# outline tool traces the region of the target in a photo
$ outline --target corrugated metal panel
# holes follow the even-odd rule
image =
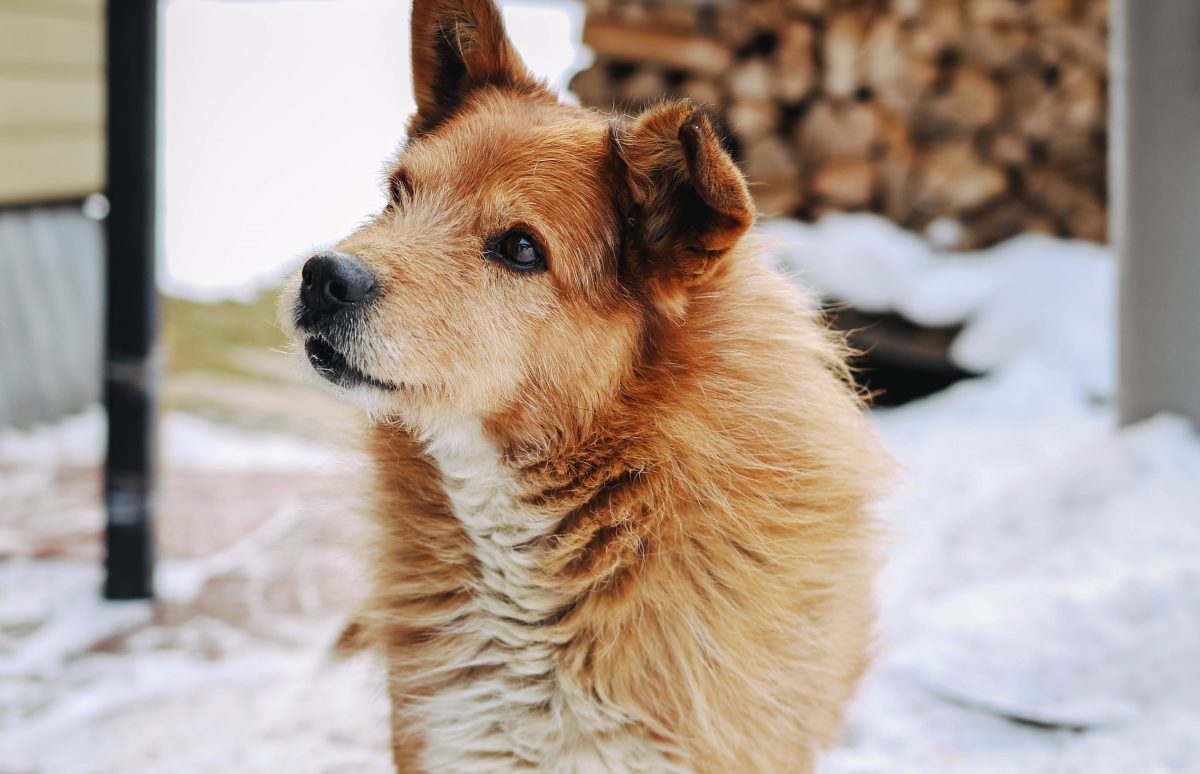
[[[102,226],[84,217],[75,206],[0,212],[0,276],[5,277],[6,303],[0,304],[0,425],[23,427],[64,416],[99,400],[101,375],[103,272]]]

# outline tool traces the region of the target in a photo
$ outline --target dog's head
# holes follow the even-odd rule
[[[527,72],[508,38],[493,0],[414,0],[412,18],[412,62],[417,111],[410,121],[408,139],[388,173],[386,208],[330,250],[310,257],[284,289],[280,316],[318,372],[370,411],[427,427],[443,415],[486,418],[537,395],[587,411],[618,385],[657,325],[684,325],[688,298],[721,270],[722,260],[754,220],[744,179],[719,144],[708,116],[688,103],[667,103],[629,122],[562,104]]]

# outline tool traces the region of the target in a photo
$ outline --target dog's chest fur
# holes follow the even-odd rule
[[[627,715],[598,700],[559,671],[560,657],[573,634],[550,623],[569,601],[553,580],[542,575],[539,539],[553,530],[555,519],[522,506],[518,480],[476,421],[465,421],[432,435],[426,449],[440,470],[451,507],[470,538],[480,568],[470,607],[460,626],[463,647],[451,656],[448,668],[463,676],[441,691],[418,702],[413,717],[424,733],[423,764],[427,771],[483,772],[531,769],[560,772],[678,771],[666,751],[637,732]]]

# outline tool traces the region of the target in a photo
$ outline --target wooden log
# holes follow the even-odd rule
[[[592,66],[576,74],[572,79],[569,85],[569,90],[577,96],[583,105],[599,107],[610,109],[615,103],[615,96],[607,74],[606,63],[598,59]]]
[[[1076,238],[1101,243],[1107,243],[1109,235],[1109,225],[1107,211],[1103,203],[1098,200],[1092,200],[1081,206],[1067,216],[1065,226],[1065,233]]]
[[[880,103],[893,112],[907,113],[915,107],[923,93],[931,87],[937,75],[937,68],[930,59],[914,55],[905,48],[900,22],[893,18],[885,18],[872,25],[865,42],[862,64],[864,80]]]
[[[965,23],[964,13],[961,0],[925,0],[922,14],[920,18],[922,28],[928,31],[936,46],[935,55],[945,50],[958,48]]]
[[[1028,11],[1023,5],[1011,0],[967,0],[965,7],[965,18],[966,26],[978,26],[998,24],[1022,24],[1028,20]]]
[[[1089,195],[1072,184],[1054,170],[1043,167],[1036,167],[1025,170],[1025,181],[1026,196],[1037,209],[1055,218],[1063,217]]]
[[[1054,170],[1038,168],[1029,171],[1026,175],[1026,187],[1028,200],[1039,210],[1045,213],[1058,223],[1060,232],[1077,235],[1081,238],[1104,242],[1107,221],[1104,208],[1098,196],[1088,188],[1075,184]]]
[[[1041,74],[1022,70],[1012,74],[1006,83],[1004,111],[1018,131],[1028,139],[1044,140],[1054,131],[1056,118],[1053,103],[1054,99]]]
[[[1008,131],[1002,131],[994,134],[987,147],[986,155],[994,162],[1008,166],[1022,166],[1030,160],[1029,145],[1022,136]]]
[[[589,15],[602,16],[606,16],[611,12],[613,0],[587,0],[585,6]]]
[[[1026,233],[1039,234],[1047,236],[1057,236],[1061,235],[1060,230],[1053,220],[1044,215],[1035,212],[1030,214],[1025,224],[1023,229]]]
[[[891,8],[891,16],[900,21],[906,21],[917,18],[923,12],[923,4],[922,0],[893,0]]]
[[[822,165],[813,176],[812,188],[814,194],[824,202],[840,207],[856,209],[867,206],[872,198],[875,182],[874,171],[870,162],[864,158],[855,159],[834,159]]]
[[[907,179],[912,172],[913,144],[906,117],[882,111],[876,111],[876,120],[875,139],[872,146],[871,157],[876,167],[876,177],[884,211],[889,212],[896,211],[894,205],[899,203],[890,201],[892,197],[907,190]]]
[[[872,106],[862,103],[834,103],[827,100],[816,103],[795,129],[794,141],[806,163],[818,164],[828,157],[839,157],[848,158],[869,156],[877,140],[880,125],[879,115]]]
[[[639,62],[701,75],[721,76],[733,63],[733,53],[729,48],[706,38],[661,32],[618,23],[602,18],[592,18],[585,24],[583,42],[594,50],[598,56],[621,61]]]
[[[1098,35],[1090,28],[1064,25],[1039,29],[1038,35],[1041,42],[1045,47],[1053,51],[1056,61],[1064,61],[1083,65],[1096,74],[1107,73],[1108,61],[1107,37]]]
[[[894,149],[877,162],[877,174],[883,207],[883,214],[900,225],[913,226],[914,205],[916,201],[916,192],[918,181],[914,166],[916,154],[910,146]]]
[[[1071,0],[1030,0],[1029,4],[1031,17],[1035,23],[1042,27],[1052,27],[1065,25],[1074,21],[1075,11],[1075,2]],[[1103,0],[1090,0],[1091,4],[1108,4]]]
[[[751,191],[761,213],[767,216],[782,216],[791,214],[804,202],[804,194],[799,182],[800,172],[790,148],[778,137],[767,136],[748,146],[743,153],[742,165],[751,185]]]
[[[723,93],[719,86],[712,79],[697,77],[686,79],[679,87],[677,92],[680,96],[689,98],[700,104],[718,108],[723,102]]]
[[[953,51],[958,37],[949,40],[941,36],[932,28],[923,24],[919,24],[903,29],[903,36],[901,45],[909,61],[923,61],[933,66],[945,51]]]
[[[930,94],[919,102],[913,115],[914,133],[918,141],[940,137],[966,134],[993,123],[999,118],[1002,105],[1001,95],[994,81],[980,70],[970,65],[963,65],[955,71],[949,86],[944,92]]]
[[[1007,177],[1000,168],[977,157],[971,141],[959,140],[942,143],[921,153],[918,158],[919,180],[915,197],[917,207],[927,212],[941,213],[966,211],[985,205],[1004,194],[1007,188]]]
[[[638,72],[618,84],[615,91],[618,100],[618,104],[631,112],[636,112],[661,100],[666,93],[668,88],[666,78],[659,70],[651,68],[641,68]]]
[[[809,23],[797,21],[788,21],[780,32],[776,49],[772,58],[774,92],[776,97],[786,103],[795,103],[805,98],[815,86],[817,81],[816,65],[813,55],[813,28]]]
[[[745,4],[738,2],[724,2],[716,4],[714,37],[733,50],[736,51],[748,45],[759,31],[754,24],[753,20],[745,13]]]
[[[1095,192],[1099,197],[1107,188],[1107,163],[1106,148],[1104,144],[1098,143],[1096,136],[1080,135],[1066,132],[1053,136],[1044,143],[1045,166],[1054,170],[1070,181]]]
[[[985,70],[1006,71],[1019,67],[1022,60],[1028,55],[1033,39],[1029,25],[1024,23],[998,23],[986,25],[971,25],[964,30],[962,46],[963,55],[965,60]]]
[[[740,62],[729,71],[724,79],[725,88],[728,94],[734,99],[758,101],[769,101],[773,96],[773,70],[764,58],[754,57]]]
[[[824,91],[834,97],[846,99],[851,97],[864,82],[861,64],[863,48],[867,33],[867,21],[864,15],[851,12],[841,12],[832,17],[825,32],[823,43],[824,67]]]
[[[779,0],[753,0],[749,2],[744,1],[727,3],[736,8],[740,14],[744,17],[753,31],[753,36],[765,35],[769,37],[777,33],[784,15],[782,4]]]
[[[1106,102],[1105,91],[1101,84],[1101,80],[1090,70],[1079,67],[1064,68],[1057,97],[1061,104],[1062,127],[1065,131],[1080,133],[1089,133],[1102,126],[1106,118]]]
[[[875,175],[883,213],[898,223],[904,223],[911,213],[914,182],[913,168],[914,154],[912,141],[906,116],[880,112],[878,116],[879,124],[877,134],[881,152],[875,160]]]
[[[982,70],[965,64],[955,72],[947,97],[947,104],[957,111],[958,118],[964,126],[975,128],[993,124],[999,117],[1002,102],[1000,92],[992,78]]]
[[[779,126],[780,112],[776,103],[770,100],[752,99],[736,99],[726,108],[726,116],[729,127],[743,142],[757,140],[769,134],[774,134]]]
[[[1110,4],[1116,0],[1095,0],[1086,4],[1084,8],[1083,24],[1097,34],[1106,39],[1109,28]]]
[[[695,8],[689,4],[683,3],[665,3],[650,7],[648,12],[647,25],[653,29],[687,35],[695,35],[702,34],[699,28],[699,19]]]
[[[1007,91],[1010,102],[1009,113],[1022,132],[1029,138],[1050,142],[1063,134],[1090,135],[1104,125],[1106,106],[1104,91],[1100,79],[1085,69],[1068,65],[1054,69],[1055,75],[1053,86],[1047,84],[1045,78],[1022,72],[1010,80]]]
[[[634,27],[646,26],[648,19],[647,7],[642,2],[632,2],[628,0],[613,0],[609,12],[606,16],[613,22]]]
[[[963,224],[965,236],[960,247],[964,249],[978,249],[987,247],[1017,235],[1023,231],[1031,216],[1028,204],[1019,200],[1009,199],[963,216]]]
[[[794,13],[811,17],[817,17],[827,12],[831,4],[830,0],[785,0],[786,7]]]
[[[911,152],[913,148],[913,140],[907,119],[903,116],[889,113],[885,111],[875,110],[875,117],[874,138],[870,151],[871,157],[877,159],[895,156],[899,154]]]

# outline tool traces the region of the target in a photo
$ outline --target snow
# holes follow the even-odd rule
[[[96,580],[95,570],[68,563],[50,562],[13,562],[5,564],[0,587],[0,628],[11,631],[31,627],[36,630],[22,641],[21,647],[0,662],[0,676],[36,676],[42,679],[52,679],[64,666],[68,659],[84,651],[103,638],[146,622],[151,618],[151,606],[144,602],[106,604],[95,593],[81,593],[80,579]],[[35,596],[26,592],[32,588],[38,591]],[[92,592],[98,585],[87,589]]]
[[[83,774],[236,772],[388,772],[389,753],[382,677],[369,660],[338,661],[330,649],[362,588],[355,505],[340,489],[362,462],[356,455],[288,437],[225,428],[184,414],[168,414],[163,425],[159,520],[161,560],[156,571],[157,602],[108,603],[100,600],[101,570],[95,551],[70,548],[79,542],[91,545],[102,515],[93,486],[105,422],[96,410],[51,427],[0,434],[0,532],[29,525],[30,539],[0,541],[0,772]],[[45,510],[31,497],[30,478],[35,486],[81,488],[94,494],[83,509],[57,508],[80,499],[45,490]],[[82,527],[92,539],[72,542],[70,536]],[[67,538],[37,541],[46,531]]]
[[[167,465],[214,472],[222,470],[279,470],[290,471],[325,467],[333,459],[344,456],[345,452],[334,447],[299,440],[291,436],[259,432],[248,433],[181,412],[173,412],[164,417],[161,441],[163,461]],[[106,418],[98,406],[53,425],[28,431],[7,431],[0,434],[0,465],[41,462],[46,464],[79,466],[98,465],[103,458],[106,427]]]
[[[880,435],[903,468],[902,482],[878,510],[889,531],[888,560],[878,582],[880,617],[876,659],[852,708],[843,742],[822,761],[825,774],[1044,772],[1200,772],[1200,438],[1182,418],[1166,416],[1119,428],[1111,404],[1113,261],[1100,247],[1025,236],[970,258],[935,252],[919,239],[874,219],[835,216],[816,225],[768,224],[783,260],[830,294],[936,322],[964,321],[963,349],[992,371],[922,401],[873,413]],[[43,558],[14,540],[0,566],[0,771],[48,774],[91,772],[385,772],[389,770],[383,678],[368,660],[334,661],[328,651],[353,602],[355,581],[333,590],[323,587],[358,568],[358,554],[338,544],[349,525],[341,490],[360,461],[307,442],[222,428],[185,415],[168,415],[163,443],[166,476],[190,476],[234,515],[251,508],[241,493],[294,469],[296,478],[258,501],[271,505],[229,545],[199,557],[168,555],[158,571],[165,599],[153,607],[95,602],[100,575],[93,555]],[[102,422],[95,413],[26,434],[0,433],[0,488],[34,470],[96,463]],[[0,506],[0,528],[21,521]]]
[[[778,261],[825,295],[869,312],[897,312],[920,324],[932,326],[967,325],[949,353],[956,364],[974,373],[986,373],[1021,359],[1034,359],[1063,369],[1091,395],[1111,396],[1114,389],[1116,329],[1115,261],[1105,248],[1094,244],[1028,234],[976,253],[941,253],[920,237],[869,214],[830,214],[814,225],[784,220],[764,224],[762,230],[774,242]]]
[[[830,757],[827,771],[1101,772],[1193,770],[1200,755],[1200,567],[1195,560],[1200,547],[1200,441],[1182,419],[1164,416],[1118,431],[1107,408],[1091,405],[1069,380],[1026,364],[906,407],[877,412],[878,428],[909,474],[905,485],[882,511],[894,531],[891,559],[879,582],[882,612],[879,657],[855,708],[847,744]]]

